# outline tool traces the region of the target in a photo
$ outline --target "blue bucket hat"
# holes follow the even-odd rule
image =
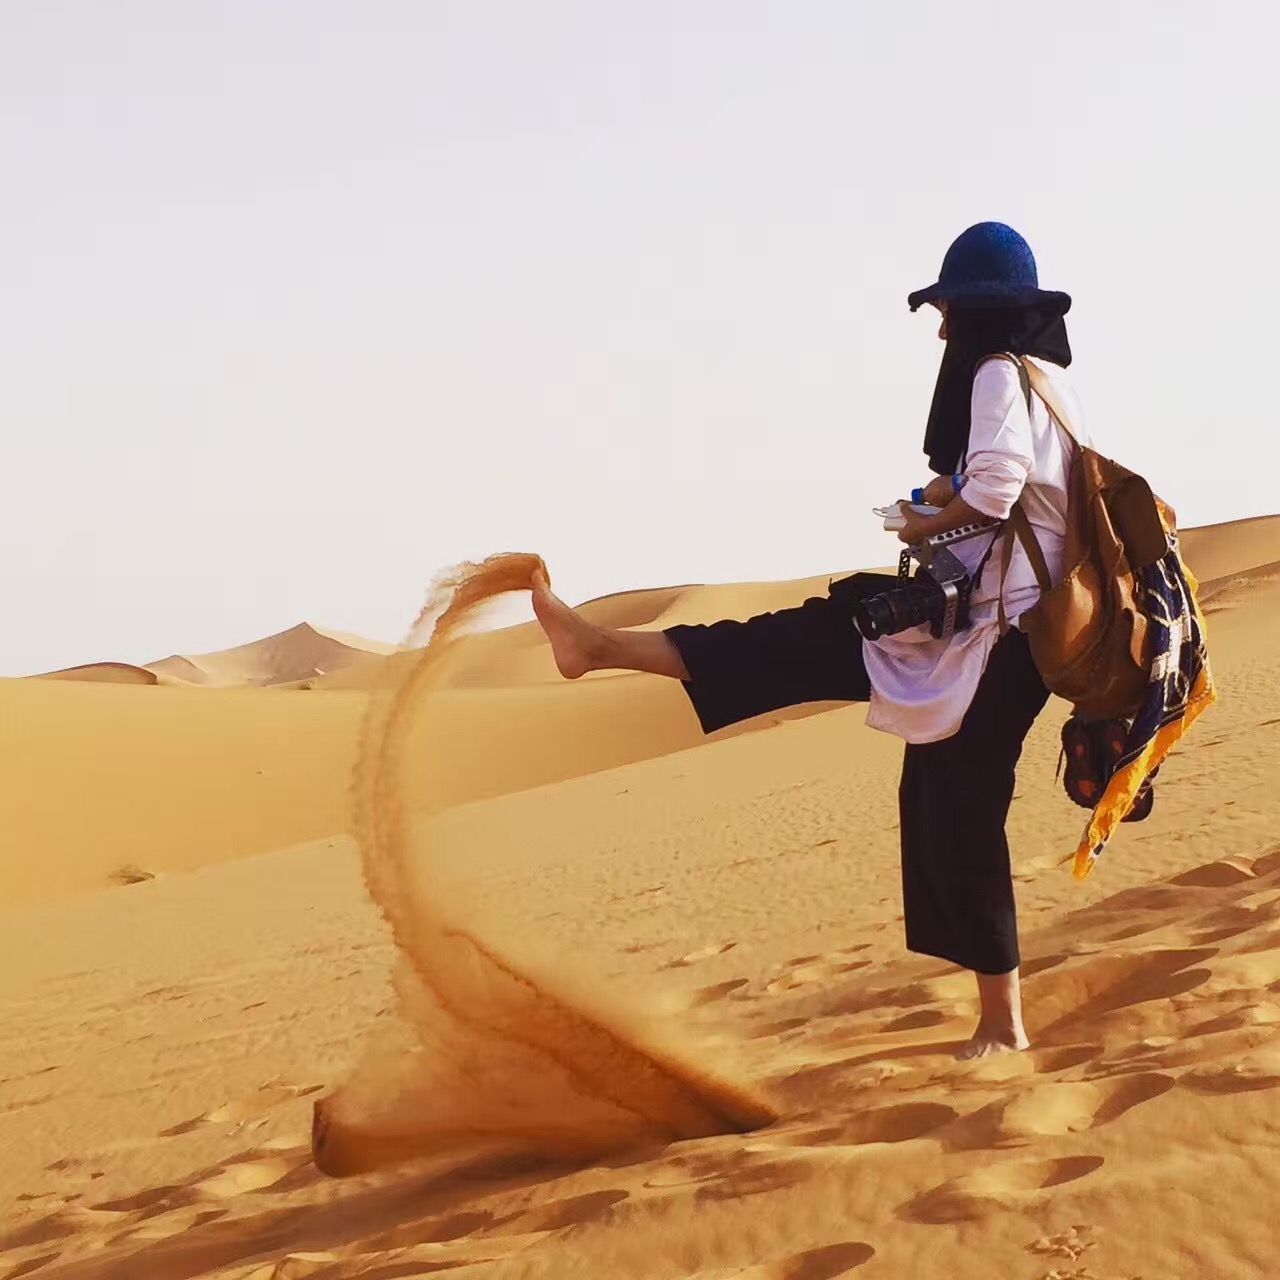
[[[913,312],[924,304],[942,302],[970,307],[1013,307],[1036,306],[1054,309],[1064,315],[1071,307],[1071,297],[1065,293],[1040,289],[1035,259],[1027,242],[1011,227],[997,222],[983,222],[970,227],[953,242],[945,255],[938,282],[909,295],[908,304]]]

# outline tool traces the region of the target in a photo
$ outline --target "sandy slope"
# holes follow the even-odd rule
[[[191,689],[35,680],[0,680],[0,813],[4,814],[5,857],[0,862],[0,901],[10,905],[101,887],[120,869],[130,867],[152,873],[180,870],[340,832],[347,825],[347,779],[362,701],[358,694],[335,694],[320,698],[272,691]]]
[[[1280,753],[1280,521],[1254,521],[1187,538],[1210,608],[1222,701],[1164,772],[1155,816],[1122,834],[1084,887],[1051,866],[1073,844],[1080,818],[1054,788],[1055,720],[1047,713],[1028,746],[1012,823],[1025,942],[1033,1054],[959,1067],[948,1052],[971,1029],[971,993],[945,966],[905,956],[899,935],[894,788],[899,748],[847,708],[704,744],[676,688],[635,675],[559,684],[532,628],[474,638],[457,657],[441,711],[451,751],[431,775],[456,806],[419,833],[438,853],[431,884],[519,963],[571,976],[608,1006],[665,1017],[703,1061],[762,1080],[782,1118],[758,1134],[701,1139],[560,1170],[445,1162],[334,1183],[308,1164],[309,1104],[344,1073],[389,996],[390,946],[340,832],[359,692],[140,688],[38,681],[0,681],[6,901],[0,991],[7,1035],[0,1057],[0,1203],[6,1206],[0,1277],[234,1277],[629,1276],[819,1280],[836,1276],[1143,1280],[1273,1275],[1275,1202],[1268,1192],[1280,1111],[1280,810],[1272,776]],[[755,611],[804,597],[811,583],[630,593],[592,606],[623,626]],[[168,876],[97,890],[126,861]]]

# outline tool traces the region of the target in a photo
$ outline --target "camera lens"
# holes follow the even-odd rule
[[[854,621],[859,631],[866,640],[876,640],[893,631],[893,614],[887,599],[888,593],[861,600],[854,610]]]
[[[854,609],[855,624],[865,640],[876,640],[934,620],[939,614],[943,601],[941,589],[930,578],[922,577],[913,580],[908,584],[862,600]]]

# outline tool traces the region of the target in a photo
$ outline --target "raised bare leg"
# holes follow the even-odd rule
[[[549,640],[558,670],[566,679],[576,679],[589,671],[612,669],[634,670],[684,680],[690,678],[678,649],[663,632],[642,632],[600,627],[591,623],[553,594],[545,577],[539,574],[535,577],[532,595],[535,614]]]
[[[957,1053],[957,1058],[964,1060],[1025,1049],[1030,1046],[1022,1020],[1021,996],[1019,970],[1015,969],[1004,974],[994,975],[975,973],[980,1001],[980,1020],[974,1035]]]

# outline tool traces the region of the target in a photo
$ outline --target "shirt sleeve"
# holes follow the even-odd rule
[[[975,375],[971,401],[971,423],[963,495],[965,503],[992,519],[1006,519],[1020,496],[1034,464],[1034,451],[1029,414],[1016,366],[1008,360],[994,359],[983,364]]]

